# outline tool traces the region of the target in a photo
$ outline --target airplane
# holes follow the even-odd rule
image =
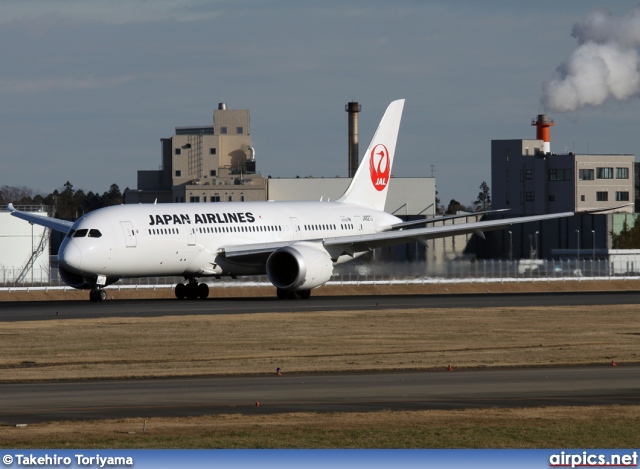
[[[59,271],[63,281],[73,288],[90,290],[90,300],[98,303],[107,299],[105,288],[123,278],[182,276],[186,282],[176,284],[175,294],[178,299],[208,298],[209,290],[207,283],[198,283],[198,278],[266,274],[280,299],[292,298],[309,299],[312,290],[329,282],[335,265],[350,261],[378,247],[456,235],[475,233],[503,229],[512,225],[598,211],[567,212],[430,227],[431,222],[449,218],[404,222],[399,218],[384,211],[400,122],[405,100],[390,102],[347,191],[336,201],[290,201],[224,202],[176,204],[171,203],[110,206],[93,211],[72,222],[20,211],[9,204],[11,215],[67,234],[59,249]]]

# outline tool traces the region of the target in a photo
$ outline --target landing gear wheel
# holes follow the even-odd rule
[[[181,300],[185,298],[187,294],[186,291],[187,289],[184,283],[178,283],[175,288],[175,292],[176,298]]]
[[[207,284],[206,283],[202,283],[198,285],[197,290],[198,297],[201,299],[205,299],[208,297],[209,293],[209,288]]]
[[[303,290],[298,292],[298,295],[300,298],[305,300],[310,298],[311,294],[311,290]]]
[[[186,285],[186,298],[189,300],[194,300],[198,298],[198,284],[196,283],[190,283]]]
[[[107,298],[107,294],[105,290],[101,288],[95,288],[97,289],[92,289],[90,293],[90,301],[93,302],[102,302],[106,300]]]

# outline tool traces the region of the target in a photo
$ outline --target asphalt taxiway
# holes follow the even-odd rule
[[[375,308],[387,309],[442,308],[472,308],[542,306],[590,306],[640,303],[640,291],[602,292],[483,294],[357,296],[313,296],[307,300],[279,300],[274,297],[252,298],[215,298],[193,301],[170,299],[140,300],[110,300],[100,303],[85,301],[0,302],[0,322],[13,321],[55,320],[112,317],[149,317],[185,315],[240,314],[275,312],[292,313],[345,310],[360,311]]]
[[[512,407],[552,405],[581,405],[640,404],[640,365],[612,367],[601,366],[579,367],[531,368],[344,374],[220,377],[209,377],[2,384],[0,388],[0,422],[12,424],[69,419],[141,418],[209,415],[223,413],[326,412],[358,411],[444,409],[475,407]]]

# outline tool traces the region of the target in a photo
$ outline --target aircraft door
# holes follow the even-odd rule
[[[133,247],[137,247],[137,241],[134,228],[132,223],[128,221],[122,221],[120,222],[125,238],[126,248]]]
[[[301,234],[300,230],[300,226],[297,218],[295,217],[290,217],[290,220],[292,227],[293,232],[292,237],[293,240],[300,240]]]

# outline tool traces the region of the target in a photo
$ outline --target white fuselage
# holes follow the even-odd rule
[[[191,277],[206,276],[263,274],[265,270],[264,262],[235,262],[223,254],[225,246],[260,245],[276,242],[317,241],[323,239],[374,233],[386,230],[389,226],[399,222],[398,218],[387,213],[354,205],[334,202],[248,202],[244,203],[157,204],[112,206],[92,212],[78,219],[62,244],[59,253],[60,265],[72,272],[81,275],[102,275],[110,277],[179,276]],[[333,262],[344,262],[354,256],[342,256]]]

